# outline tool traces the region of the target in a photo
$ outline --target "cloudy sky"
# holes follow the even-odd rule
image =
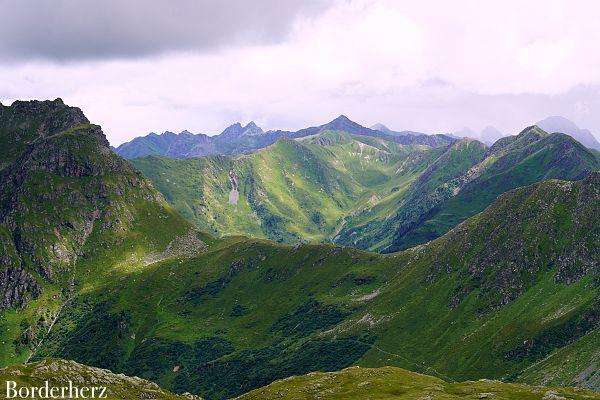
[[[91,121],[102,125],[111,143],[116,144],[150,132],[189,130],[193,132],[216,133],[233,122],[253,120],[265,128],[296,129],[325,122],[342,113],[367,126],[379,121],[394,129],[433,132],[453,132],[466,126],[479,130],[490,124],[507,133],[516,134],[521,128],[550,115],[563,115],[600,137],[600,3],[596,0],[411,1],[361,0],[150,0],[0,0],[0,103],[9,104],[16,99],[64,99],[66,103],[81,107]]]

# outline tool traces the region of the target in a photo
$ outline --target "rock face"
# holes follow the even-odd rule
[[[73,268],[77,260],[90,254],[89,237],[94,234],[109,235],[121,234],[131,229],[137,218],[136,207],[145,202],[164,206],[164,200],[146,179],[127,162],[113,153],[100,127],[90,123],[78,108],[66,106],[61,100],[51,101],[14,102],[10,107],[0,106],[0,143],[10,143],[10,146],[0,146],[6,161],[0,171],[0,243],[2,267],[0,271],[0,307],[22,307],[40,294],[42,282],[56,284],[66,290],[74,284]]]
[[[0,169],[9,164],[24,151],[29,144],[38,139],[50,136],[75,126],[90,123],[79,108],[66,106],[60,98],[53,101],[16,101],[10,106],[4,106],[0,104]]]
[[[9,267],[0,271],[0,293],[2,296],[0,299],[0,311],[14,307],[21,307],[31,300],[38,297],[41,292],[41,287],[33,276],[28,272],[20,268]]]

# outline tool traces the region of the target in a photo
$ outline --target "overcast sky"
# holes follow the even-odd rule
[[[452,132],[467,126],[479,130],[490,124],[510,135],[548,115],[563,115],[600,137],[600,4],[597,0],[469,1],[271,0],[235,1],[213,0],[144,1],[124,0],[0,0],[0,101],[6,105],[17,99],[64,99],[67,104],[80,106],[91,121],[101,125],[113,145],[150,132],[187,130],[214,134],[236,121],[255,121],[264,128],[293,129],[324,123],[342,113],[367,126],[379,121],[394,129],[433,132]]]

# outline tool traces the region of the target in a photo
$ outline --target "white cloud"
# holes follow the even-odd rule
[[[345,113],[365,123],[382,121],[398,129],[451,130],[470,124],[476,130],[490,123],[509,131],[550,114],[562,114],[590,125],[586,126],[600,133],[600,121],[582,112],[599,103],[593,88],[574,98],[572,87],[600,84],[600,53],[596,50],[600,37],[597,21],[600,5],[594,1],[509,1],[499,2],[465,1],[444,2],[362,1],[340,1],[317,16],[299,20],[291,27],[286,41],[275,44],[229,48],[207,54],[181,53],[144,58],[59,64],[46,62],[0,65],[3,78],[0,95],[4,102],[17,98],[47,98],[62,97],[69,103],[81,106],[90,119],[103,125],[111,141],[116,143],[150,131],[189,129],[193,131],[216,132],[235,120],[254,120],[272,128],[297,128]]]

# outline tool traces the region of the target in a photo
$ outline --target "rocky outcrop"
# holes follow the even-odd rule
[[[0,311],[10,308],[23,306],[31,300],[37,298],[41,292],[41,288],[34,277],[28,272],[20,268],[8,267],[0,271]]]
[[[106,387],[103,398],[115,399],[199,400],[202,398],[190,394],[176,395],[162,389],[155,383],[136,377],[131,377],[121,374],[115,374],[108,370],[83,365],[72,361],[57,359],[46,359],[40,362],[29,364],[13,366],[0,369],[1,375],[17,382],[19,386],[42,386],[46,380],[54,387],[59,387],[70,382],[77,387],[90,386],[99,387]]]
[[[187,234],[177,237],[171,241],[163,252],[150,254],[145,257],[143,261],[143,265],[147,265],[165,260],[171,258],[191,258],[196,256],[207,249],[208,246],[200,239],[198,230],[190,229]]]

